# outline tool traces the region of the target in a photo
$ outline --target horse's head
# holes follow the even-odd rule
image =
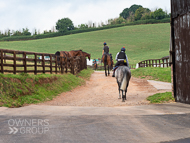
[[[88,56],[89,62],[90,60],[91,55],[89,53]]]

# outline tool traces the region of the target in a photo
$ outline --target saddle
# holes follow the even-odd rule
[[[120,62],[119,66],[116,66],[113,71],[115,72],[117,68],[119,68],[121,66],[127,66],[123,63],[125,62],[121,63]]]

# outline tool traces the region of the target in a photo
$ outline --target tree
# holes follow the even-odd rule
[[[119,24],[126,23],[126,20],[122,17],[120,17],[116,19],[116,24]]]
[[[134,14],[137,9],[143,6],[139,5],[133,5],[129,8],[125,8],[122,12],[121,14],[120,12],[120,17],[123,17],[125,19],[129,18],[131,14]]]
[[[28,28],[24,29],[23,27],[23,35],[28,36],[32,35],[30,34],[32,33],[30,33]]]
[[[88,25],[86,24],[85,24],[78,25],[78,28],[81,29],[87,29],[88,27]]]
[[[22,32],[21,32],[17,30],[16,32],[15,30],[12,36],[22,36]]]
[[[74,29],[74,26],[72,21],[68,18],[64,18],[62,19],[57,21],[56,26],[56,30],[58,30],[58,31],[63,33]]]
[[[148,13],[151,11],[147,8],[139,7],[141,8],[138,8],[135,12],[135,20],[140,20],[143,15],[143,14]]]
[[[165,13],[160,7],[158,10],[157,8],[154,12],[155,19],[162,19],[166,17],[167,13]]]

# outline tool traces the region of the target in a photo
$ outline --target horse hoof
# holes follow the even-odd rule
[[[118,97],[118,99],[122,99],[120,98]]]

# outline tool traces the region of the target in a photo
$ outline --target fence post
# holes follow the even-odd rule
[[[6,53],[4,53],[4,57],[6,57]],[[4,59],[4,63],[6,63],[6,59]]]
[[[151,67],[151,60],[149,60],[149,67]]]
[[[155,60],[156,68],[157,66],[157,60]]]
[[[55,56],[55,72],[57,75],[57,56]]]
[[[44,54],[42,54],[42,60],[43,72],[45,75],[45,63]]]
[[[168,68],[169,62],[168,64],[168,59],[166,59],[167,66]]]
[[[66,56],[65,65],[65,70],[66,74],[68,70],[68,61],[67,63],[68,60]]]
[[[82,56],[80,56],[80,58],[78,60],[78,72],[82,71],[81,70],[81,66],[80,64],[81,62]]]
[[[152,67],[154,67],[154,60],[152,60]]]
[[[74,58],[72,58],[71,63],[71,72],[74,76]]]
[[[80,71],[84,69],[84,57],[81,56],[80,65]]]
[[[3,64],[3,50],[1,50],[1,73],[3,74],[4,73]]]
[[[37,53],[35,53],[35,60],[34,64],[35,62],[34,69],[34,74],[37,75]]]
[[[163,58],[162,60],[163,64],[163,69],[165,67]]]
[[[61,57],[60,60],[61,70],[61,74],[63,74],[63,57]]]
[[[26,52],[24,52],[23,57],[24,58],[23,61],[24,69],[24,73],[27,73],[27,69],[26,60]]]
[[[13,73],[16,74],[16,52],[14,52],[14,64],[13,69]]]
[[[52,75],[52,55],[50,55],[50,72]]]

